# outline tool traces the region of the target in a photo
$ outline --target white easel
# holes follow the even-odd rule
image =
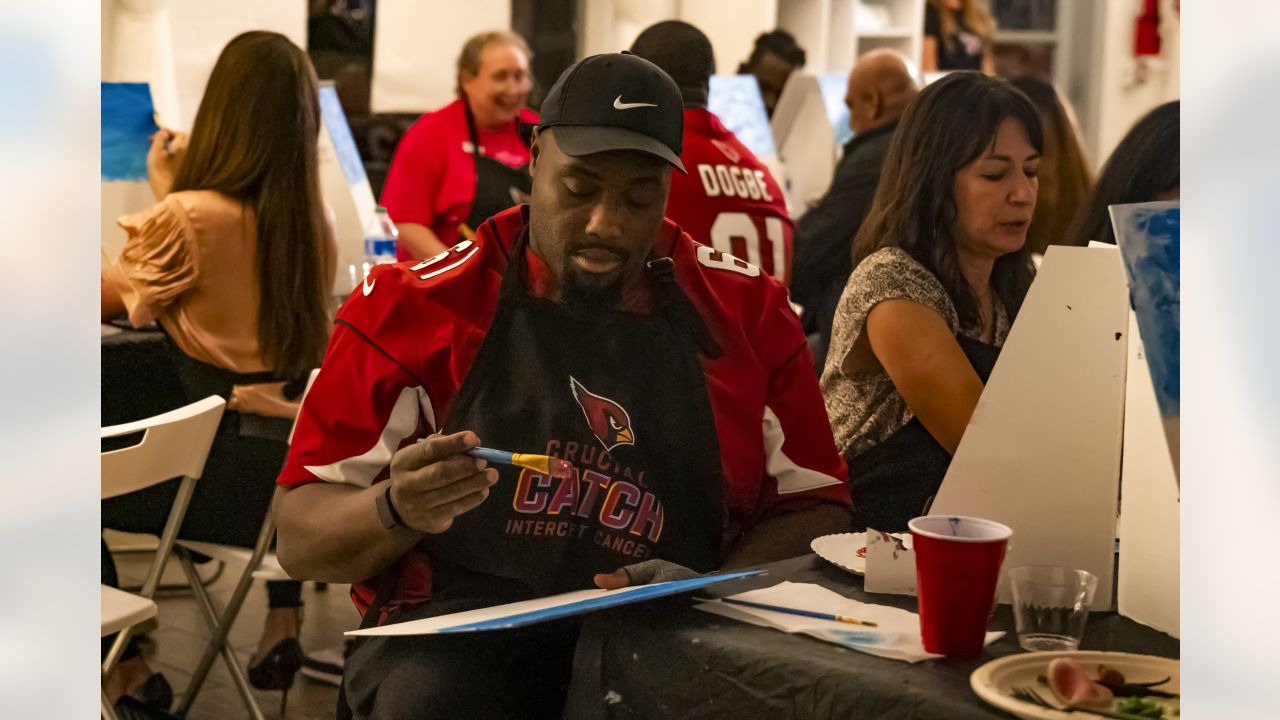
[[[1014,533],[1005,567],[1034,564],[1054,565],[1084,569],[1099,577],[1094,610],[1111,610],[1114,581],[1114,544],[1120,479],[1128,328],[1126,283],[1118,250],[1050,246],[929,513],[981,516],[1010,526]],[[1002,603],[1011,601],[1007,580],[1002,580],[999,595]]]

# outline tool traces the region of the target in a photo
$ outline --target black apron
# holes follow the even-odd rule
[[[447,594],[452,567],[493,578],[498,585],[516,583],[531,596],[592,587],[592,575],[651,558],[663,558],[705,573],[719,566],[725,523],[722,465],[714,421],[697,352],[700,345],[700,319],[673,279],[669,258],[649,263],[661,312],[646,316],[608,308],[570,309],[556,301],[529,296],[525,283],[527,228],[517,237],[491,326],[444,425],[444,432],[475,431],[485,446],[518,452],[553,454],[575,463],[577,478],[563,482],[511,467],[499,466],[500,479],[483,505],[457,518],[449,532],[426,537],[423,546],[433,561],[433,584]]]
[[[472,150],[476,179],[471,210],[465,222],[468,229],[473,231],[489,218],[517,204],[526,202],[532,188],[532,179],[528,171],[528,163],[514,169],[499,161],[481,154],[479,136],[472,113],[464,101],[464,108]],[[467,238],[459,237],[459,241]]]
[[[916,416],[884,441],[856,457],[846,455],[853,503],[854,531],[862,531],[868,527],[887,532],[905,532],[910,519],[922,515],[931,499],[937,492],[949,467],[951,456],[926,429]],[[970,363],[984,384],[988,381],[1000,352],[1000,348],[957,334],[957,340]]]

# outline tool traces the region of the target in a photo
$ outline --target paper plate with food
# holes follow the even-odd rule
[[[1179,720],[1180,663],[1174,659],[1126,653],[1075,651],[1071,652],[1039,652],[1008,656],[983,665],[971,675],[971,687],[977,695],[990,704],[1027,720],[1073,720],[1094,715],[1125,720]]]
[[[866,565],[866,532],[861,532],[826,535],[811,540],[811,549],[822,558],[835,565],[858,575],[864,574]],[[889,535],[902,543],[903,549],[909,549],[913,546],[910,533],[890,533]]]

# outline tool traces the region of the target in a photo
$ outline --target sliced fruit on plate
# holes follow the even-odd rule
[[[1056,658],[1050,662],[1048,669],[1048,679],[1051,688],[1060,701],[1072,707],[1110,709],[1113,699],[1113,694],[1111,690],[1091,679],[1088,672],[1083,665],[1067,658]]]

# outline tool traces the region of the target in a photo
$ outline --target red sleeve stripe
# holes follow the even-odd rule
[[[404,440],[417,431],[420,416],[425,418],[431,428],[436,426],[434,409],[426,391],[421,387],[404,387],[401,391],[393,407],[387,422],[374,446],[361,455],[344,459],[327,465],[304,467],[318,478],[330,482],[348,484],[368,488],[388,465],[393,454]]]

